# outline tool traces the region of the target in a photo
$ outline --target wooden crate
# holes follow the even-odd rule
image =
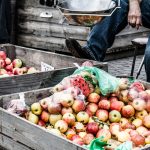
[[[9,150],[84,150],[84,148],[74,144],[67,140],[57,136],[50,133],[45,129],[33,124],[26,120],[20,117],[13,114],[8,113],[5,109],[3,109],[4,104],[10,101],[10,100],[17,99],[19,98],[19,94],[11,94],[13,95],[0,96],[0,126],[1,130],[0,135],[0,145],[4,148],[5,148]],[[31,105],[31,104],[51,95],[50,88],[46,88],[48,89],[42,89],[34,91],[26,92],[24,94],[25,99],[27,105]],[[150,88],[150,84],[144,82],[145,86],[149,89]],[[150,148],[150,147],[146,147],[141,150],[149,150]]]
[[[73,63],[77,63],[80,65],[85,61],[84,59],[80,59],[73,57],[58,54],[50,52],[45,52],[32,49],[8,44],[3,46],[5,50],[10,58],[19,58],[28,66],[32,66],[40,70],[41,68],[41,62],[43,62],[52,66],[56,69],[52,71],[41,72],[32,74],[28,74],[19,76],[16,76],[4,78],[0,78],[0,95],[10,94],[20,92],[49,87],[50,85],[52,86],[56,84],[62,80],[65,77],[72,74],[76,68]],[[93,60],[94,65],[106,71],[107,71],[108,67],[107,63],[102,63],[94,61]]]

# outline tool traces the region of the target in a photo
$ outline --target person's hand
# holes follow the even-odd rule
[[[131,27],[136,27],[138,30],[140,26],[142,26],[141,11],[140,7],[139,2],[138,0],[130,0],[129,5],[128,21],[129,25],[133,26]]]

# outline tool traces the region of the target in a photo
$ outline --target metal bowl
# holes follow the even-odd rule
[[[102,20],[103,16],[108,16],[114,11],[117,6],[117,3],[112,0],[63,0],[62,2],[58,4],[58,8],[66,18],[69,24],[75,24],[87,26],[91,26],[96,23]]]

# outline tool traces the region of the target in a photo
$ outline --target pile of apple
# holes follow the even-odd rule
[[[87,97],[85,102],[81,100],[75,98],[70,94],[60,96],[60,103],[56,103],[48,100],[49,98],[42,99],[41,101],[31,104],[30,111],[26,117],[29,121],[33,123],[48,129],[51,132],[55,134],[63,137],[70,140],[75,143],[81,145],[88,145],[94,139],[103,136],[103,140],[111,144],[111,139],[118,141],[119,144],[123,143],[127,141],[132,141],[134,147],[142,147],[150,143],[150,90],[145,89],[142,83],[138,82],[133,83],[129,87],[126,79],[122,79],[118,92],[112,93],[106,96],[102,96],[99,91],[90,93]]]
[[[23,64],[22,60],[18,59],[11,60],[11,59],[7,57],[6,53],[4,51],[0,51],[0,78],[2,77],[6,77],[16,75],[20,75],[34,73],[38,71],[33,67],[24,67]]]

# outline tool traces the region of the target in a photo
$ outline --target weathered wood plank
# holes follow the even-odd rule
[[[42,128],[37,126],[37,125],[32,124],[26,120],[17,116],[10,114],[6,111],[2,109],[0,109],[3,113],[2,114],[3,119],[2,122],[2,132],[5,134],[9,134],[7,135],[13,138],[13,139],[30,147],[33,149],[39,150],[60,150],[60,146],[62,150],[83,150],[85,149],[79,146],[78,146],[67,140],[52,134],[48,132],[48,130]]]
[[[73,38],[80,40],[86,40],[87,37],[90,31],[91,30],[87,27],[80,27],[68,25],[55,24],[42,22],[32,21],[27,21],[23,22],[19,22],[18,25],[19,29],[19,33],[24,34],[29,34],[34,36],[49,37],[57,37],[64,38],[68,37]]]

